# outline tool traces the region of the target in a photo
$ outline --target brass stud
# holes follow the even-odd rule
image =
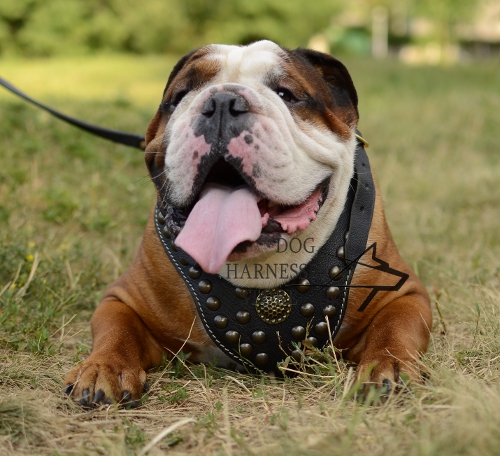
[[[338,287],[330,286],[332,287],[328,287],[326,291],[326,295],[328,299],[334,299],[340,295],[341,293],[339,288]]]
[[[314,337],[308,337],[307,340],[312,346],[317,347],[318,343],[317,339]]]
[[[250,313],[246,311],[239,311],[238,313],[237,311],[236,318],[237,322],[241,324],[247,324],[250,320]]]
[[[255,357],[255,364],[257,364],[259,366],[265,366],[269,361],[269,356],[265,353],[258,353]]]
[[[300,326],[296,326],[292,328],[291,333],[293,338],[300,341],[303,340],[306,334],[306,331],[304,327]]]
[[[240,345],[240,352],[243,356],[247,357],[251,355],[252,351],[252,347],[250,344],[246,343]]]
[[[240,334],[237,331],[231,330],[230,330],[226,332],[225,337],[226,341],[231,344],[237,344],[240,338]]]
[[[345,251],[344,246],[340,246],[337,250],[337,257],[341,259],[344,259],[345,257]]]
[[[201,276],[201,272],[202,272],[200,268],[195,266],[191,266],[188,271],[188,275],[193,279],[197,279]]]
[[[165,237],[165,238],[170,239],[171,237],[171,235],[166,225],[163,229],[163,233]]]
[[[214,323],[217,328],[222,329],[226,328],[228,324],[228,320],[227,317],[221,315],[217,315],[214,319]]]
[[[300,293],[304,293],[308,291],[310,288],[310,282],[306,279],[301,279],[297,284],[296,288]]]
[[[157,218],[158,222],[162,225],[165,223],[165,219],[162,213],[160,212],[158,212],[158,214]]]
[[[313,316],[315,311],[314,307],[311,303],[307,303],[303,305],[302,304],[300,311],[303,316],[307,318]]]
[[[262,331],[255,331],[254,333],[253,331],[252,338],[253,342],[260,344],[264,343],[266,339],[266,334]]]
[[[284,290],[278,289],[267,289],[260,292],[256,299],[255,306],[255,310],[260,318],[267,323],[272,324],[277,324],[286,320],[290,315],[292,311],[292,306],[290,297]]]
[[[235,289],[235,293],[238,298],[243,299],[247,298],[249,293],[248,290],[243,288],[238,287]]]
[[[349,232],[348,230],[345,234],[345,241],[347,244],[347,242],[349,238]]]
[[[178,251],[178,249],[176,245],[175,246],[175,241],[174,239],[171,243],[171,249],[176,252]]]
[[[301,361],[302,357],[302,352],[300,350],[296,349],[294,350],[293,350],[291,354],[292,358],[296,361]]]
[[[180,256],[179,262],[183,265],[187,265],[189,264],[187,260],[185,258],[181,257]]]
[[[336,309],[333,305],[327,305],[323,310],[323,315],[326,316],[330,317],[335,315],[337,310]]]
[[[198,287],[200,292],[205,294],[210,293],[212,289],[212,285],[210,281],[206,280],[202,280],[198,283]]]
[[[318,323],[314,326],[314,331],[319,335],[326,335],[328,332],[328,327],[327,323],[323,321]]]
[[[209,297],[206,302],[206,305],[209,310],[216,311],[219,309],[221,304],[219,299],[216,297]]]
[[[333,280],[339,280],[341,277],[341,271],[340,267],[336,266],[333,266],[329,271],[329,277]]]

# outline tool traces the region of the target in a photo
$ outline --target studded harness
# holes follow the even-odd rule
[[[375,189],[368,158],[364,149],[365,141],[358,134],[354,172],[343,211],[331,236],[296,278],[279,287],[271,289],[239,288],[233,285],[218,274],[206,274],[192,258],[175,245],[175,237],[172,233],[168,221],[173,211],[168,205],[161,206],[160,198],[155,211],[155,225],[157,233],[166,253],[189,289],[201,320],[207,332],[216,345],[238,365],[242,365],[249,371],[257,370],[282,375],[278,365],[289,356],[300,360],[302,343],[320,348],[334,338],[340,328],[349,300],[349,288],[358,260],[365,251],[372,219],[375,199]]]

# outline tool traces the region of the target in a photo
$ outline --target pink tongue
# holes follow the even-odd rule
[[[243,241],[255,241],[260,237],[262,226],[261,215],[257,203],[257,196],[250,192],[248,188],[233,189],[216,184],[208,184],[203,190],[200,198],[193,208],[182,230],[176,239],[174,243],[191,256],[201,267],[206,273],[215,273],[219,271],[234,248]]]

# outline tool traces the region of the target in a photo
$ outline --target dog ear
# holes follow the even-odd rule
[[[339,61],[330,55],[309,49],[297,48],[291,52],[300,59],[304,60],[315,68],[319,72],[330,88],[334,98],[339,106],[350,106],[354,108],[358,117],[358,100],[357,93],[350,75],[345,66]]]
[[[194,50],[181,58],[175,65],[172,71],[169,76],[165,89],[164,89],[162,97],[164,96],[168,88],[176,76],[182,69],[188,61],[192,55],[193,55],[199,50]],[[146,133],[146,144],[153,140],[159,127],[162,116],[161,104],[155,115],[149,124]]]
[[[177,62],[169,76],[166,86],[163,92],[164,96],[168,88],[177,74],[181,71],[184,66],[193,55],[197,52],[198,52],[198,48],[197,50],[192,51],[184,56]]]

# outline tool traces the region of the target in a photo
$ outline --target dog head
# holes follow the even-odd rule
[[[177,237],[176,244],[190,254],[206,272],[221,274],[238,286],[273,287],[290,280],[326,241],[342,211],[353,170],[355,131],[358,119],[357,95],[349,73],[339,61],[328,55],[306,49],[288,50],[268,41],[260,41],[247,46],[210,45],[190,53],[181,59],[170,75],[160,107],[147,130],[146,162],[162,202],[170,211],[169,227]],[[231,276],[235,266],[267,265],[274,263],[299,266],[287,274],[272,278],[248,274]],[[308,247],[284,252],[279,246],[287,244],[297,237],[303,247],[309,239]]]

